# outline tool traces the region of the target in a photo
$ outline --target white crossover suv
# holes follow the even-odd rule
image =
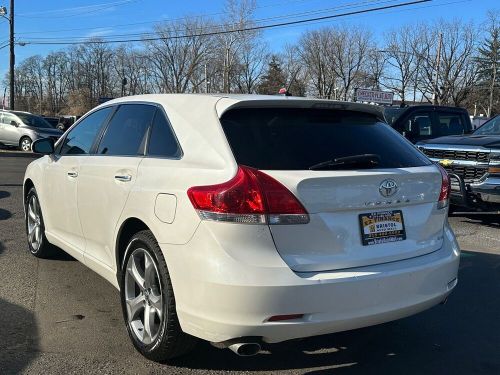
[[[25,215],[29,249],[36,257],[48,257],[58,246],[120,289],[125,324],[134,346],[146,357],[160,362],[187,352],[199,337],[246,356],[257,353],[261,342],[268,343],[359,328],[409,316],[444,301],[456,285],[460,250],[447,220],[449,184],[447,174],[384,122],[378,108],[369,105],[287,97],[173,94],[137,96],[112,100],[94,109],[72,126],[55,145],[52,139],[35,141],[33,151],[46,155],[28,165],[24,182]]]

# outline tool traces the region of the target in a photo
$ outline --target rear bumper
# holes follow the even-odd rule
[[[212,342],[220,342],[241,337],[256,336],[267,342],[275,342],[359,328],[405,317],[422,311],[443,301],[456,285],[460,251],[451,229],[446,227],[443,248],[430,254],[401,261],[352,269],[327,272],[298,274],[291,271],[281,259],[273,247],[272,239],[263,232],[254,236],[254,254],[236,253],[224,250],[225,244],[217,241],[212,232],[202,224],[190,242],[182,246],[161,245],[168,264],[176,298],[178,316],[182,329],[190,334]],[[304,313],[304,318],[283,322],[268,322],[269,316]],[[244,243],[242,251],[251,250],[252,243]]]

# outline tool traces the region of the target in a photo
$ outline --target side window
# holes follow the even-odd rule
[[[97,111],[91,114],[84,119],[74,128],[69,132],[61,146],[60,151],[60,155],[80,155],[89,154],[97,135],[98,135],[103,124],[113,110],[112,106]]]
[[[432,126],[431,113],[423,112],[418,112],[410,117],[406,122],[404,132],[408,135],[410,139],[421,136],[429,136],[433,135]]]
[[[124,104],[119,107],[117,111],[113,116],[100,143],[98,150],[98,154],[103,155],[109,155],[132,156],[143,153],[147,135],[147,131],[153,119],[154,114],[156,110],[156,106],[141,104]]]
[[[14,121],[19,124],[20,124],[20,120],[13,115],[9,113],[5,113],[5,111],[2,116],[2,120],[1,120],[3,124],[11,125],[11,122]]]
[[[440,135],[460,135],[464,133],[465,128],[462,117],[460,114],[437,112],[437,116],[440,129]]]
[[[161,110],[157,110],[151,130],[147,154],[150,156],[165,157],[175,158],[180,156],[181,152],[173,131],[163,113]]]

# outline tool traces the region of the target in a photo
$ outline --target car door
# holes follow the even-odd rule
[[[4,112],[1,119],[2,123],[1,142],[10,145],[19,145],[20,135],[19,126],[21,122],[16,116],[8,112]],[[14,125],[14,121],[16,124],[18,125]]]
[[[113,238],[117,224],[130,192],[136,182],[137,170],[143,156],[149,127],[157,107],[153,105],[143,104],[122,104],[118,108],[104,131],[95,154],[86,158],[81,164],[78,185],[78,209],[83,232],[86,240],[85,261],[89,266],[98,266],[110,269],[114,268],[115,260],[113,252],[115,242]]]
[[[45,179],[44,184],[44,193],[42,199],[51,209],[43,211],[47,235],[62,244],[66,250],[79,260],[83,261],[83,252],[85,248],[85,243],[77,209],[77,184],[81,162],[88,157],[104,124],[112,112],[113,108],[104,108],[91,113],[72,129],[57,146],[55,154],[50,156],[44,172]]]

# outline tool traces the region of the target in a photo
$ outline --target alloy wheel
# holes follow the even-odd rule
[[[21,143],[21,149],[24,151],[31,151],[31,145],[32,143],[30,139],[26,138],[24,138]]]
[[[165,319],[163,306],[162,287],[161,289],[160,277],[156,263],[150,254],[145,249],[139,248],[133,251],[128,260],[125,272],[125,298],[128,322],[137,339],[145,345],[148,345],[155,341],[161,329],[163,320]]]
[[[38,199],[37,199],[36,195],[32,195],[29,200],[28,205],[27,219],[28,221],[28,240],[34,252],[38,251],[41,245],[42,241],[41,215],[41,211]]]

